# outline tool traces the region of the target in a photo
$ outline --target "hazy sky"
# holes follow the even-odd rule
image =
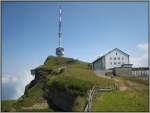
[[[100,56],[114,48],[118,48],[130,55],[130,63],[132,63],[136,66],[148,66],[148,6],[147,2],[3,2],[2,7],[2,47],[3,75],[2,98],[15,98],[23,94],[25,85],[33,78],[30,74],[30,70],[42,64],[49,55],[55,55],[55,49],[58,45],[58,7],[60,3],[63,9],[62,26],[63,35],[62,36],[62,45],[65,50],[65,57],[71,57],[86,61],[91,62]]]

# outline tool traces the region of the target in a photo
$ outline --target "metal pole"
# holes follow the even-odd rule
[[[61,27],[62,25],[61,24],[62,20],[61,15],[62,17],[62,10],[60,5],[59,8],[59,23],[58,21],[59,27],[59,31],[58,35],[59,39],[59,47],[61,47],[61,39],[62,31]]]

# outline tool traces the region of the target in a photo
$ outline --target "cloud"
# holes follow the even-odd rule
[[[22,95],[23,95],[25,88],[25,87],[33,78],[33,77],[30,73],[30,71],[23,71],[25,72],[21,72],[18,74],[14,75],[8,74],[4,74],[2,77],[2,99],[16,99],[20,97]]]
[[[131,57],[130,60],[131,58],[131,63],[132,63],[134,67],[147,67],[148,65],[148,59],[147,55],[141,55],[143,56],[135,57]]]
[[[16,76],[6,75],[2,77],[2,83],[6,84],[10,82],[14,83],[17,82],[18,78]]]
[[[141,43],[136,46],[138,55],[134,56],[131,56],[130,60],[131,62],[129,63],[132,63],[134,67],[148,67],[148,43]]]
[[[148,43],[140,43],[142,44],[138,44],[137,47],[138,48],[146,52],[148,52]]]

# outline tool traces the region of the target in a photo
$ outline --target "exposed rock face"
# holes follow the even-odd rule
[[[72,111],[75,100],[77,97],[77,95],[73,94],[73,93],[66,90],[65,89],[57,88],[49,87],[51,88],[46,89],[45,92],[45,97],[50,106],[54,106],[61,110],[62,111]]]
[[[35,68],[37,69],[32,69],[31,72],[31,74],[35,76],[35,80],[39,80],[39,79],[44,77],[52,73],[54,71],[52,69],[48,69],[40,68]]]

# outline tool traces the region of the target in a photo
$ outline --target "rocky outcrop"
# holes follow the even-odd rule
[[[64,89],[60,88],[57,86],[53,87],[49,87],[45,88],[44,95],[44,96],[46,99],[49,105],[50,106],[61,110],[62,111],[72,111],[74,103],[77,97],[78,96],[70,91],[68,91]]]
[[[88,63],[85,63],[71,58],[57,57],[49,56],[44,63],[44,64],[36,68],[31,70],[31,74],[35,77],[25,88],[24,95],[19,98],[15,104],[14,107],[17,111],[30,111],[34,110],[35,112],[36,108],[38,112],[40,110],[47,111],[45,110],[52,111],[82,111],[84,107],[84,101],[85,95],[84,95],[91,85],[89,81],[86,80],[86,77],[81,79],[80,78],[80,77],[73,77],[73,76],[76,72],[76,71],[82,74],[85,72],[85,76],[86,75],[86,71],[89,71],[87,67],[88,67]],[[45,107],[41,107],[37,108],[41,103]],[[46,102],[48,106],[48,109],[45,103]],[[79,104],[82,103],[82,106]],[[76,75],[80,76],[80,74]],[[83,68],[83,73],[82,71]]]

